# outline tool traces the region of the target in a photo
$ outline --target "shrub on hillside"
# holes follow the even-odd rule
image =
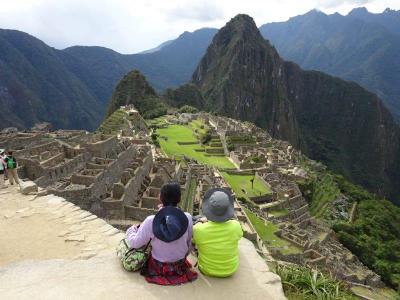
[[[202,144],[207,144],[210,140],[211,142],[212,137],[210,132],[208,129],[205,133],[200,136],[200,139]]]
[[[192,106],[188,105],[185,105],[181,107],[178,110],[179,113],[197,113],[198,111],[198,109]]]
[[[166,114],[168,109],[167,105],[160,98],[156,96],[148,96],[141,101],[137,104],[137,108],[142,115],[144,119],[151,119],[159,117]]]
[[[400,209],[387,200],[365,200],[358,203],[356,217],[352,224],[344,223],[338,223],[332,226],[337,234],[339,240],[356,255],[366,265],[380,275],[383,281],[392,287],[398,290],[400,289]]]
[[[361,187],[353,184],[340,175],[336,175],[324,172],[317,173],[317,177],[298,184],[304,196],[312,208],[323,200],[323,195],[335,184],[341,193],[345,195],[350,202],[358,202],[354,221],[350,223],[343,221],[336,221],[331,227],[335,231],[340,242],[345,246],[363,262],[367,266],[381,276],[382,280],[387,284],[396,289],[400,290],[400,208],[388,201],[379,198],[375,195],[370,193]],[[327,179],[332,178],[333,182],[321,179]]]
[[[227,149],[229,152],[234,151],[234,145],[232,143],[228,142],[227,145]]]

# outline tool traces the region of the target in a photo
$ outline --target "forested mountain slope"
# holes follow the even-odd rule
[[[393,201],[398,201],[400,193],[400,130],[389,112],[376,95],[367,91],[355,83],[349,82],[315,71],[304,71],[296,64],[282,60],[275,49],[269,42],[263,39],[253,20],[247,15],[238,15],[229,22],[217,33],[193,75],[193,82],[200,90],[206,100],[206,109],[239,119],[252,121],[265,128],[275,137],[289,141],[295,146],[300,148],[311,158],[323,161],[333,170],[381,195],[385,195]]]
[[[291,18],[286,22],[282,22],[266,24],[260,27],[261,34],[274,45],[283,58],[298,63],[302,68],[322,71],[349,80],[353,80],[369,90],[375,92],[383,101],[396,118],[400,121],[400,60],[400,11],[387,10],[381,14],[373,14],[363,9],[355,9],[346,16],[338,14],[327,15],[322,12],[314,10],[304,15]]]
[[[8,30],[0,30],[0,102],[1,110],[0,127],[17,126],[21,128],[30,126],[39,121],[49,121],[56,127],[71,128],[81,128],[94,129],[96,124],[100,119],[102,110],[97,104],[97,100],[77,76],[66,67],[59,55],[59,51],[48,46],[39,40],[27,34],[18,31]]]
[[[104,115],[107,104],[111,97],[114,87],[123,76],[133,69],[140,69],[147,77],[153,86],[160,91],[170,87],[176,87],[187,81],[204,52],[216,30],[204,28],[191,33],[186,32],[157,51],[143,54],[124,55],[109,49],[100,47],[71,47],[64,50],[58,50],[51,47],[34,37],[22,32],[13,30],[0,30],[0,105],[2,106],[0,122],[0,128],[15,126],[21,128],[29,128],[37,122],[47,121],[53,124],[54,128],[85,129],[91,130],[97,128]]]

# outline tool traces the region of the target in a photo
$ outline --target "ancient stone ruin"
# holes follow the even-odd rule
[[[132,220],[140,221],[157,211],[160,189],[163,184],[173,180],[180,183],[182,190],[181,208],[195,215],[200,214],[202,198],[206,190],[212,187],[230,188],[217,168],[199,163],[189,158],[182,158],[178,161],[167,157],[149,142],[151,132],[138,112],[132,107],[122,107],[119,113],[127,126],[120,130],[110,125],[95,133],[76,130],[49,131],[49,126],[36,126],[34,130],[23,132],[7,130],[0,134],[0,148],[13,150],[19,162],[18,174],[21,178],[30,180],[43,189],[40,193],[59,196],[121,228],[126,228]],[[307,178],[308,172],[302,167],[305,157],[286,142],[272,139],[265,131],[250,123],[240,122],[228,118],[199,113],[195,114],[181,114],[167,118],[170,123],[185,124],[196,119],[201,119],[210,127],[211,145],[206,151],[206,155],[227,156],[238,168],[223,170],[229,174],[251,174],[272,192],[249,198],[251,204],[235,200],[235,215],[242,225],[245,237],[256,243],[266,259],[318,267],[332,273],[337,277],[355,284],[378,286],[382,284],[379,277],[363,265],[360,261],[338,242],[330,229],[310,215],[309,206],[295,181]],[[277,227],[275,235],[297,249],[297,253],[285,254],[284,249],[265,242],[259,237],[243,208],[249,210],[264,222]],[[307,161],[315,168],[321,168],[315,162]]]

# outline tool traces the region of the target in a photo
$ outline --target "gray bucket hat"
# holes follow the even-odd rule
[[[231,194],[227,189],[221,188],[213,188],[206,191],[202,205],[202,211],[208,220],[215,222],[224,222],[234,217],[234,207],[233,198]]]

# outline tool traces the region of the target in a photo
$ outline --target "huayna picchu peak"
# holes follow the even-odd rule
[[[227,23],[215,36],[193,75],[193,83],[197,85],[206,100],[206,109],[242,120],[253,121],[258,125],[266,129],[275,137],[289,141],[312,158],[323,161],[333,170],[379,194],[399,203],[400,189],[400,150],[399,143],[400,131],[389,112],[375,94],[369,92],[353,82],[349,82],[315,71],[304,71],[296,64],[282,60],[273,46],[263,38],[251,17],[244,15],[238,15]]]

